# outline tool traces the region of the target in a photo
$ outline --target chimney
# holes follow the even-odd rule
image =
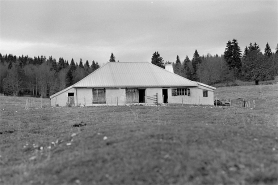
[[[173,68],[173,67],[172,63],[166,63],[165,66],[165,70],[170,71],[168,72],[174,73]]]

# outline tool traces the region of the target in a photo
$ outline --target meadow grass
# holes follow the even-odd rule
[[[247,98],[256,100],[256,108],[199,106],[188,105],[180,106],[162,106],[154,107],[148,106],[90,107],[76,107],[50,108],[48,99],[43,99],[44,108],[40,108],[40,99],[34,99],[38,106],[25,111],[26,98],[6,97],[0,97],[1,108],[0,113],[0,184],[132,184],[278,184],[278,97],[278,85],[266,85],[264,86],[248,86],[224,87],[216,90],[216,96],[225,99]]]

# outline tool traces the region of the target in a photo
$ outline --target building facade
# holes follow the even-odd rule
[[[51,106],[86,106],[109,105],[119,105],[142,104],[160,104],[164,103],[175,104],[190,104],[213,105],[214,101],[214,92],[215,88],[198,82],[191,81],[178,75],[149,63],[131,63],[110,62],[89,75],[75,84],[51,96]],[[168,69],[172,67],[167,66]]]

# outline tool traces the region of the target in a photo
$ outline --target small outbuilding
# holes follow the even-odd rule
[[[201,83],[189,80],[185,78],[173,73],[172,64],[168,64],[165,70],[157,66],[147,62],[109,62],[104,65],[81,80],[73,85],[57,93],[50,96],[51,102],[51,106],[84,106],[107,105],[117,105],[140,104],[159,104],[163,103],[176,104],[189,104],[214,105],[214,87]]]

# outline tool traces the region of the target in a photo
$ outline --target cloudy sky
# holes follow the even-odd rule
[[[111,1],[91,1],[45,0],[41,1],[29,0],[14,0],[10,1],[0,0],[0,54],[7,54],[36,56],[40,55],[51,56],[57,59],[61,57],[68,60],[72,58],[76,61],[94,60],[102,64],[108,61],[112,51],[119,62],[150,62],[153,52],[158,51],[165,61],[175,61],[177,54],[183,60],[187,54],[191,59],[196,48],[200,55],[213,54],[223,54],[228,40],[237,39],[242,50],[251,42],[257,42],[263,51],[267,41],[274,52],[278,42],[278,0],[190,0],[186,1],[172,0],[161,1],[137,0],[121,1],[117,0]]]

